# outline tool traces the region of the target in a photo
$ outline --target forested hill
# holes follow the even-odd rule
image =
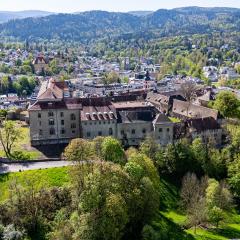
[[[50,12],[35,10],[27,10],[25,11],[0,11],[0,23],[10,21],[8,20],[17,19],[21,19],[29,17],[42,17],[50,15],[55,13]]]
[[[128,13],[117,13],[101,11],[92,11],[76,14],[62,14],[54,15],[38,18],[30,18],[14,20],[4,23],[0,25],[0,32],[2,36],[11,36],[16,37],[22,40],[29,39],[54,39],[58,38],[62,40],[86,41],[93,40],[110,36],[118,36],[130,33],[137,36],[141,35],[146,37],[151,36],[151,37],[168,36],[183,34],[208,33],[216,31],[220,32],[229,31],[240,31],[240,9],[228,8],[210,8],[188,7],[169,10],[161,9],[155,12],[141,15]]]

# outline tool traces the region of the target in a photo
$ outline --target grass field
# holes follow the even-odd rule
[[[17,125],[21,133],[21,136],[17,141],[15,145],[13,150],[16,151],[23,151],[28,153],[31,159],[37,159],[41,157],[42,155],[42,153],[31,147],[30,142],[29,127],[25,126],[24,124],[19,121],[16,121]],[[5,154],[1,145],[0,143],[0,157],[5,157]]]
[[[157,218],[152,225],[156,232],[161,231],[165,228],[168,235],[169,239],[176,240],[219,240],[236,239],[240,239],[240,215],[236,213],[226,213],[226,219],[224,224],[220,225],[219,230],[213,227],[209,229],[198,228],[195,235],[193,229],[184,229],[187,218],[182,212],[178,211],[179,207],[178,204],[179,200],[177,188],[166,181],[162,180],[161,183],[161,193],[162,197],[161,202],[162,207]]]
[[[25,172],[12,173],[0,175],[0,202],[1,202],[7,199],[9,194],[9,185],[12,181],[16,181],[20,184],[24,186],[25,185],[29,182],[34,182],[34,186],[35,185],[40,188],[41,186],[48,187],[59,186],[59,187],[63,186],[69,182],[68,168],[66,167],[62,167],[64,168],[56,168],[40,170],[25,171]]]
[[[156,239],[183,240],[215,240],[240,239],[240,216],[236,213],[226,213],[227,217],[225,223],[219,227],[219,229],[214,228],[206,229],[198,228],[195,235],[193,229],[183,229],[187,218],[182,212],[178,211],[178,203],[179,201],[178,190],[175,186],[164,180],[161,180],[160,188],[161,194],[161,201],[160,210],[155,219],[151,224],[151,226],[156,234]],[[55,168],[51,169],[27,171],[23,172],[0,175],[0,202],[2,202],[8,198],[9,192],[9,185],[13,181],[17,181],[24,186],[28,181],[33,182],[37,187],[41,188],[42,186],[49,187],[57,186],[59,187],[67,185],[69,182],[68,167],[64,167],[62,168]],[[161,238],[163,233],[168,238]]]

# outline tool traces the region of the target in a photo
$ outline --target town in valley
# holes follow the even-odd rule
[[[70,11],[62,9],[61,13],[51,8],[46,1],[41,1],[48,11],[32,10],[21,11],[15,0],[10,0],[18,11],[0,11],[0,240],[176,240],[215,240],[240,239],[240,35],[240,6],[237,2],[233,7],[228,1],[215,7],[203,0],[201,5],[209,7],[184,7],[175,0],[164,9],[150,0],[154,10],[149,10],[149,4],[144,0],[139,1],[139,7],[145,1],[146,10],[133,12],[130,4],[128,11],[120,11],[120,5],[125,9],[128,4],[108,4],[113,10]],[[59,0],[55,7],[69,7],[65,0]],[[39,6],[28,0],[29,6]],[[104,4],[105,0],[100,8],[108,9]],[[93,0],[97,9],[99,3]],[[72,4],[74,9],[80,6]]]

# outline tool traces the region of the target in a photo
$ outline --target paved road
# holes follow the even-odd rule
[[[0,174],[8,173],[13,172],[25,171],[29,170],[42,169],[54,168],[58,167],[69,166],[73,164],[72,162],[64,161],[53,161],[49,162],[39,162],[25,163],[7,164],[1,164],[0,167]]]

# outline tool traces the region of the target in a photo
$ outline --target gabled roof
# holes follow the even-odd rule
[[[33,64],[39,64],[40,63],[47,64],[47,60],[42,56],[40,56],[36,57],[33,61]]]
[[[216,120],[218,119],[218,115],[219,115],[218,111],[216,110],[201,106],[195,105],[189,102],[182,101],[174,99],[172,112],[175,114],[185,117],[190,118],[204,118],[211,117]]]
[[[155,124],[166,123],[167,122],[172,123],[168,117],[166,115],[162,114],[157,114],[157,115],[153,122]]]
[[[43,83],[38,94],[37,99],[39,101],[55,101],[62,100],[63,98],[63,91],[62,89],[58,87],[54,79],[50,79],[50,80]]]
[[[158,93],[150,92],[147,95],[146,100],[156,105],[162,105],[160,104],[168,105],[170,100],[170,96],[166,96],[162,94]]]

